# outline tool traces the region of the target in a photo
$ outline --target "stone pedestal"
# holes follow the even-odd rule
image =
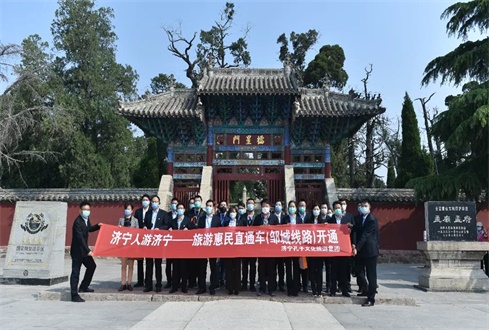
[[[432,291],[489,291],[489,278],[483,271],[480,266],[480,262],[485,253],[489,251],[489,243],[485,242],[467,242],[445,241],[429,241],[427,242],[417,242],[417,249],[423,252],[426,257],[426,267],[422,270],[418,280],[420,289]]]

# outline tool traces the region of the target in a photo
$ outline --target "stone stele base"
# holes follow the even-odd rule
[[[57,284],[68,281],[68,276],[55,277],[49,278],[22,278],[6,277],[0,276],[0,284],[6,284],[29,285],[44,285],[49,286]]]
[[[489,291],[489,277],[482,271],[480,262],[482,258],[489,250],[489,242],[467,242],[445,241],[417,242],[417,249],[421,251],[426,257],[426,266],[421,272],[418,279],[419,285],[415,287],[425,290],[432,291],[470,291],[474,292]]]

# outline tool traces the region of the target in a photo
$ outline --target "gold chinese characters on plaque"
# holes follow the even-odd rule
[[[266,134],[227,134],[226,145],[246,146],[247,145],[252,146],[271,145],[271,139],[270,135]]]

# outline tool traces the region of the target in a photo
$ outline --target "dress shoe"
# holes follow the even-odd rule
[[[118,290],[120,292],[126,290],[127,286],[126,288],[126,285],[121,285]]]
[[[165,286],[163,287],[166,289],[168,289],[172,287],[172,283],[171,282],[167,282]]]
[[[363,306],[361,307],[370,307],[374,306],[374,302],[367,300],[369,301],[367,301],[361,305]]]
[[[160,292],[162,291],[162,287],[161,286],[157,286],[155,292],[159,293]]]
[[[154,289],[150,288],[146,287],[143,291],[144,292],[149,292],[153,290]]]
[[[132,291],[133,291],[133,287],[129,284],[127,286],[127,290]]]
[[[170,294],[174,293],[178,291],[176,288],[174,288],[169,291]]]
[[[83,292],[88,293],[94,292],[94,290],[87,287],[88,288],[79,288],[79,292]]]
[[[273,296],[274,298],[275,294],[274,292],[270,292],[269,294],[272,298]]]
[[[259,289],[256,294],[257,296],[261,296],[261,293]]]
[[[210,295],[215,295],[215,289],[214,288],[211,288],[209,289]]]
[[[135,288],[139,287],[143,287],[145,285],[143,283],[137,282],[134,286]]]
[[[204,289],[200,289],[195,293],[198,294],[202,294],[206,292],[206,290]]]
[[[347,297],[351,297],[351,296],[348,292],[344,292],[343,291],[342,296]]]
[[[182,289],[181,292],[186,294],[187,292],[188,294],[188,290],[186,289]]]
[[[365,297],[369,294],[365,292],[360,292],[362,293],[358,293],[357,296],[361,297]]]
[[[302,292],[307,294],[308,293],[308,289],[307,288],[303,288]]]
[[[256,292],[256,289],[254,285],[250,285],[250,291],[252,292]]]
[[[84,298],[83,300],[79,295],[77,296],[72,297],[72,302],[85,302]]]
[[[234,293],[234,295],[239,295],[239,291],[237,290],[235,290]]]

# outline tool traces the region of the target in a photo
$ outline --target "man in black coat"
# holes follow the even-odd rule
[[[354,229],[356,236],[356,245],[355,243],[351,246],[354,247],[353,253],[357,255],[357,276],[359,281],[359,285],[364,291],[368,286],[368,291],[359,293],[358,296],[367,296],[367,301],[362,306],[367,307],[374,306],[375,300],[375,296],[377,285],[377,260],[379,253],[379,237],[378,222],[375,216],[370,213],[370,203],[365,200],[361,202],[359,209],[361,214],[356,219]],[[366,269],[367,281],[365,278],[365,274],[364,269]]]
[[[149,210],[150,201],[151,197],[147,194],[144,194],[141,199],[142,207],[137,209],[134,214],[134,216],[138,221],[138,228],[143,229],[145,225],[145,218],[146,214]],[[145,283],[144,276],[144,258],[139,258],[141,259],[137,259],[137,283],[133,287],[143,287]]]
[[[205,215],[205,211],[202,207],[202,197],[199,195],[197,195],[188,202],[194,205],[186,211],[185,216],[189,218],[192,223],[197,226],[198,219]],[[199,259],[188,259],[187,269],[188,273],[188,287],[192,289],[197,286],[197,281],[199,269]]]
[[[198,281],[199,289],[196,294],[201,294],[206,292],[205,284],[206,284],[207,267],[207,263],[209,260],[210,274],[210,282],[209,291],[211,295],[215,295],[215,290],[219,285],[218,277],[217,260],[216,258],[204,259],[199,259],[199,264]],[[204,228],[208,229],[209,228],[221,227],[221,221],[219,216],[214,213],[214,200],[209,200],[206,202],[205,215],[198,219],[197,228],[201,229]]]
[[[92,226],[89,219],[91,204],[84,200],[80,205],[80,213],[73,223],[72,232],[72,240],[70,252],[72,259],[72,270],[70,278],[71,296],[73,302],[84,302],[85,300],[80,297],[78,293],[78,285],[80,272],[82,263],[86,268],[86,272],[79,288],[79,292],[93,292],[94,290],[89,288],[96,266],[96,265],[92,256],[92,252],[89,248],[88,241],[89,232],[91,232],[99,230],[102,223]]]
[[[158,230],[165,229],[165,225],[167,225],[167,212],[160,209],[160,199],[157,195],[153,195],[151,199],[151,212],[147,212],[145,218],[145,225],[144,229],[153,230]],[[149,292],[153,290],[153,264],[155,268],[156,286],[156,292],[161,292],[162,288],[162,258],[146,258],[146,283],[145,287],[144,292]]]
[[[275,258],[276,262],[277,271],[278,277],[278,283],[279,291],[284,292],[285,290],[285,258],[279,257],[281,258]],[[283,204],[281,200],[276,200],[274,208],[274,213],[278,221],[278,225],[282,225],[287,224],[289,218],[283,210]]]

